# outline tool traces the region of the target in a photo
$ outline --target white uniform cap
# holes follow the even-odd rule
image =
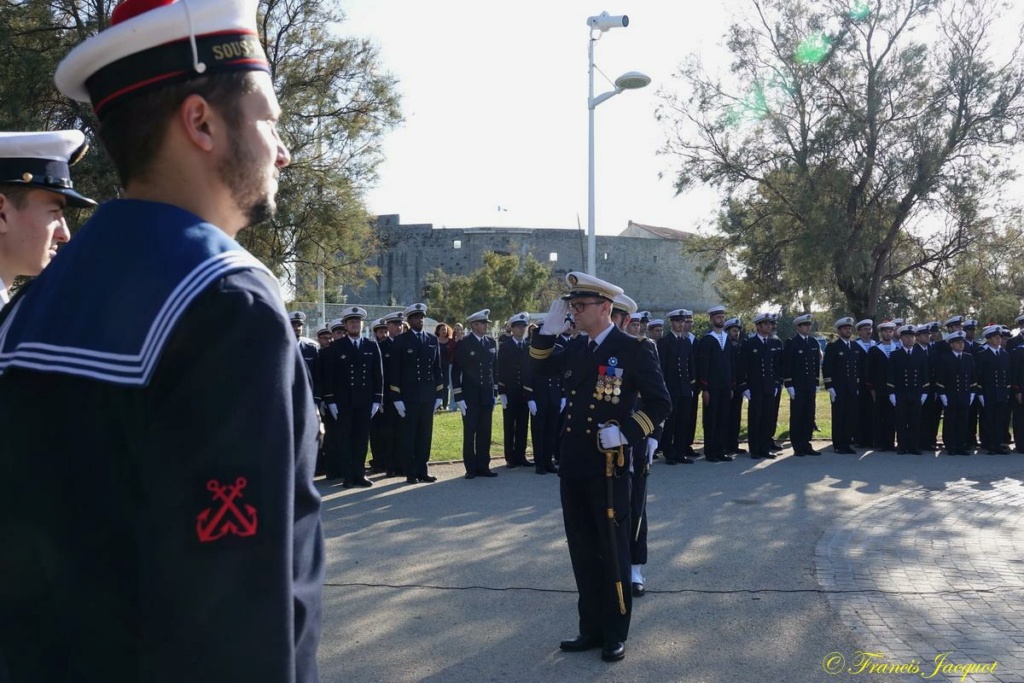
[[[958,339],[962,340],[966,340],[966,334],[962,331],[954,331],[956,332],[949,333],[944,336],[945,341],[950,341]]]
[[[772,314],[767,312],[761,312],[754,316],[753,321],[754,325],[764,322],[770,322],[772,319]]]
[[[340,329],[344,328],[344,323],[341,318],[337,318],[330,322],[330,328],[332,332],[336,329]]]
[[[74,191],[71,179],[70,169],[87,151],[84,134],[76,129],[44,132],[0,132],[0,183],[19,185],[46,190],[65,196],[70,207],[87,208],[96,206],[96,202]]]
[[[489,323],[491,322],[489,318],[490,309],[484,309],[475,313],[474,313],[467,317],[467,323],[480,322],[485,322]]]
[[[520,312],[510,318],[508,324],[511,325],[520,324],[524,324],[524,325],[529,323],[529,312]]]
[[[731,327],[742,328],[741,322],[739,318],[734,317],[726,320],[724,324],[724,329],[727,330],[731,328]]]
[[[613,302],[616,297],[623,294],[622,288],[583,272],[574,271],[567,274],[565,279],[570,289],[569,293],[560,298],[568,300],[573,298],[592,297],[603,298]]]
[[[648,329],[655,327],[664,327],[664,320],[655,318],[657,319],[651,319],[648,323]]]
[[[631,297],[620,292],[613,300],[613,310],[619,310],[631,315],[637,311],[638,307],[635,301]]]
[[[904,325],[898,328],[898,334],[901,336],[906,334],[915,335],[915,329],[913,325]]]
[[[365,320],[367,313],[365,309],[355,306],[344,308],[341,316],[342,322],[352,318],[358,318],[361,320]]]
[[[834,326],[835,329],[845,326],[854,326],[854,321],[852,317],[847,316],[839,319],[835,321]]]
[[[988,325],[983,330],[983,337],[987,338],[996,334],[1001,334],[1001,325]]]
[[[794,325],[798,325],[806,323],[811,323],[813,319],[811,314],[804,314],[799,316],[795,317],[793,321]]]
[[[723,305],[717,305],[710,308],[706,312],[709,316],[719,314],[723,314],[727,311]]]
[[[860,329],[864,327],[873,327],[873,321],[870,319],[863,319],[856,323],[856,329]]]
[[[403,314],[406,319],[413,315],[425,315],[427,308],[425,304],[421,303],[417,303],[407,307],[403,312]]]
[[[947,319],[944,324],[947,327],[955,325],[962,325],[964,321],[964,316],[960,315],[956,315]]]

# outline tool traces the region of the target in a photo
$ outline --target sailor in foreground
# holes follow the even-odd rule
[[[58,245],[67,242],[70,236],[64,217],[65,207],[90,208],[97,204],[75,191],[70,178],[70,168],[87,150],[84,135],[75,129],[65,131],[18,133],[0,132],[0,309],[9,302],[8,288],[17,276],[37,276],[56,254]]]
[[[0,651],[13,681],[316,681],[324,556],[319,497],[313,483],[317,423],[310,386],[274,275],[234,240],[238,231],[273,216],[278,173],[291,159],[275,131],[279,110],[256,26],[256,3],[237,0],[189,0],[160,4],[127,0],[113,11],[111,25],[73,50],[56,71],[57,88],[74,99],[93,103],[100,135],[123,183],[125,197],[102,205],[56,260],[5,309],[0,331],[0,536],[5,540],[0,567]],[[74,409],[60,410],[59,428],[54,428],[54,406],[66,406],[74,396]]]
[[[604,661],[618,661],[624,657],[631,616],[632,591],[622,589],[630,574],[629,535],[631,527],[629,509],[630,478],[627,457],[629,446],[647,437],[668,416],[671,404],[652,344],[642,339],[635,339],[616,328],[611,321],[612,301],[623,292],[619,287],[583,273],[571,272],[566,277],[571,292],[553,302],[539,333],[533,336],[531,353],[536,373],[562,375],[568,398],[559,467],[561,501],[569,551],[578,590],[579,634],[561,643],[561,650],[572,652],[601,648]],[[566,314],[572,308],[576,326],[587,335],[580,335],[563,348],[555,348],[555,339],[566,327]],[[632,411],[638,395],[643,397],[644,410]]]

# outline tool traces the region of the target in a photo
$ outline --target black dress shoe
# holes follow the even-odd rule
[[[369,480],[364,477],[353,481],[353,485],[357,487],[365,488],[372,487],[373,483]]]
[[[741,448],[738,448],[734,450],[734,454],[740,455],[744,455],[748,453],[749,452],[745,449]]]
[[[765,459],[771,459],[773,460],[778,458],[775,454],[769,452],[762,455],[761,457]]]
[[[821,452],[816,450],[812,448],[810,448],[805,451],[805,455],[809,455],[816,456],[821,455]]]
[[[685,456],[681,458],[677,461],[683,464],[692,464],[695,462],[694,458],[687,456]]]
[[[407,477],[406,479],[406,483],[409,484],[414,484],[419,483],[418,480],[414,477]]]
[[[730,462],[735,460],[735,456],[726,454],[724,455],[718,456],[718,461],[721,462]]]
[[[417,482],[428,483],[433,483],[437,481],[437,476],[427,475],[425,476],[417,477]]]
[[[672,466],[680,464],[680,460],[673,458],[669,459],[671,458],[666,457],[665,460],[665,464],[668,465],[672,465]]]
[[[770,450],[779,451],[783,450],[783,447],[773,440],[770,446]]]
[[[756,453],[752,453],[751,455],[750,453],[750,458],[756,460],[761,458],[762,457],[760,454]]]
[[[603,661],[610,662],[620,661],[624,658],[625,652],[625,647],[623,642],[609,642],[611,643],[606,643],[602,649],[601,657]]]
[[[498,473],[489,470],[485,472],[483,472],[478,474],[478,476],[490,478],[497,477]]]
[[[384,477],[385,478],[393,478],[397,476],[396,472],[389,470],[385,472]]]
[[[719,462],[719,458],[716,456],[707,456],[706,454],[705,458],[704,458],[706,462]]]
[[[545,465],[545,471],[549,473],[558,473],[558,468],[552,464],[547,464],[549,465]]]
[[[645,588],[643,583],[633,582],[632,585],[632,597],[643,597],[645,594]]]
[[[526,467],[533,466],[535,465],[535,461],[529,460],[530,459],[525,459],[519,462],[520,465]]]
[[[517,468],[521,465],[520,464],[516,462],[507,462],[506,464],[506,468],[509,469],[513,469]]]
[[[806,453],[802,451],[794,451],[793,455],[797,457],[803,457],[807,454]]]
[[[477,475],[474,473],[466,473],[464,478],[468,480],[474,479]]]
[[[568,652],[581,652],[602,647],[602,642],[601,637],[578,635],[571,639],[561,641],[559,648],[563,651]]]

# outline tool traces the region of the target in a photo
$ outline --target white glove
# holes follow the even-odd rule
[[[557,297],[552,303],[548,312],[538,333],[547,336],[556,336],[561,334],[570,327],[566,319],[569,309],[568,302]]]
[[[773,397],[777,397],[779,395],[779,391],[780,391],[779,387],[776,387],[774,392]]]
[[[921,405],[924,405],[928,397],[928,393],[922,393],[921,396]]]
[[[328,408],[333,418],[333,419],[337,420],[338,414],[338,408],[336,404],[330,403],[332,404],[328,404]]]
[[[567,401],[565,398],[561,398],[560,401],[560,406],[559,413],[564,412],[566,405]]]
[[[442,399],[438,398],[435,401],[433,411],[436,412],[440,407],[442,403]]]
[[[654,455],[658,447],[658,441],[648,436],[647,443],[647,462],[649,466],[653,463]]]
[[[372,403],[371,408],[371,419],[379,412],[381,405],[380,403]]]
[[[628,445],[618,426],[614,425],[608,425],[606,426],[599,424],[599,438],[602,448],[606,449],[610,449]]]
[[[940,394],[940,398],[944,407],[948,407],[948,398],[946,395],[942,394],[941,396]]]
[[[530,414],[534,416],[537,414],[537,406],[535,401],[529,399],[528,406]]]
[[[743,398],[744,398],[749,401],[751,397],[751,394],[749,389],[747,389],[743,391]]]
[[[792,387],[787,387],[786,389],[788,393],[791,400],[795,399],[795,389]]]
[[[977,397],[979,401],[982,408],[986,407],[985,406],[985,400],[983,395],[978,395]]]
[[[499,394],[498,398],[501,404],[503,409],[507,409],[508,401],[507,396],[504,394]]]
[[[970,393],[972,394],[969,394],[969,405],[973,404],[975,400],[976,396],[974,393]]]
[[[836,399],[836,392],[834,388],[828,388],[828,393],[830,397],[830,402],[834,403]]]
[[[889,400],[892,406],[895,407],[896,405],[896,398],[895,394],[890,394],[889,396]]]
[[[395,409],[403,419],[406,415],[406,408],[403,401],[399,400],[394,402]]]
[[[462,416],[466,416],[467,406],[465,400],[460,400],[455,403],[458,409]]]

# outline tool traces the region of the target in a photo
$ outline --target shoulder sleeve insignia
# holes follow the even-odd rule
[[[206,490],[212,494],[212,505],[199,513],[196,518],[196,530],[199,541],[204,543],[212,542],[229,535],[244,537],[255,536],[257,529],[257,509],[248,503],[237,504],[236,501],[244,497],[243,491],[248,483],[246,477],[238,477],[233,484],[221,485],[218,479],[210,479],[206,485]]]

